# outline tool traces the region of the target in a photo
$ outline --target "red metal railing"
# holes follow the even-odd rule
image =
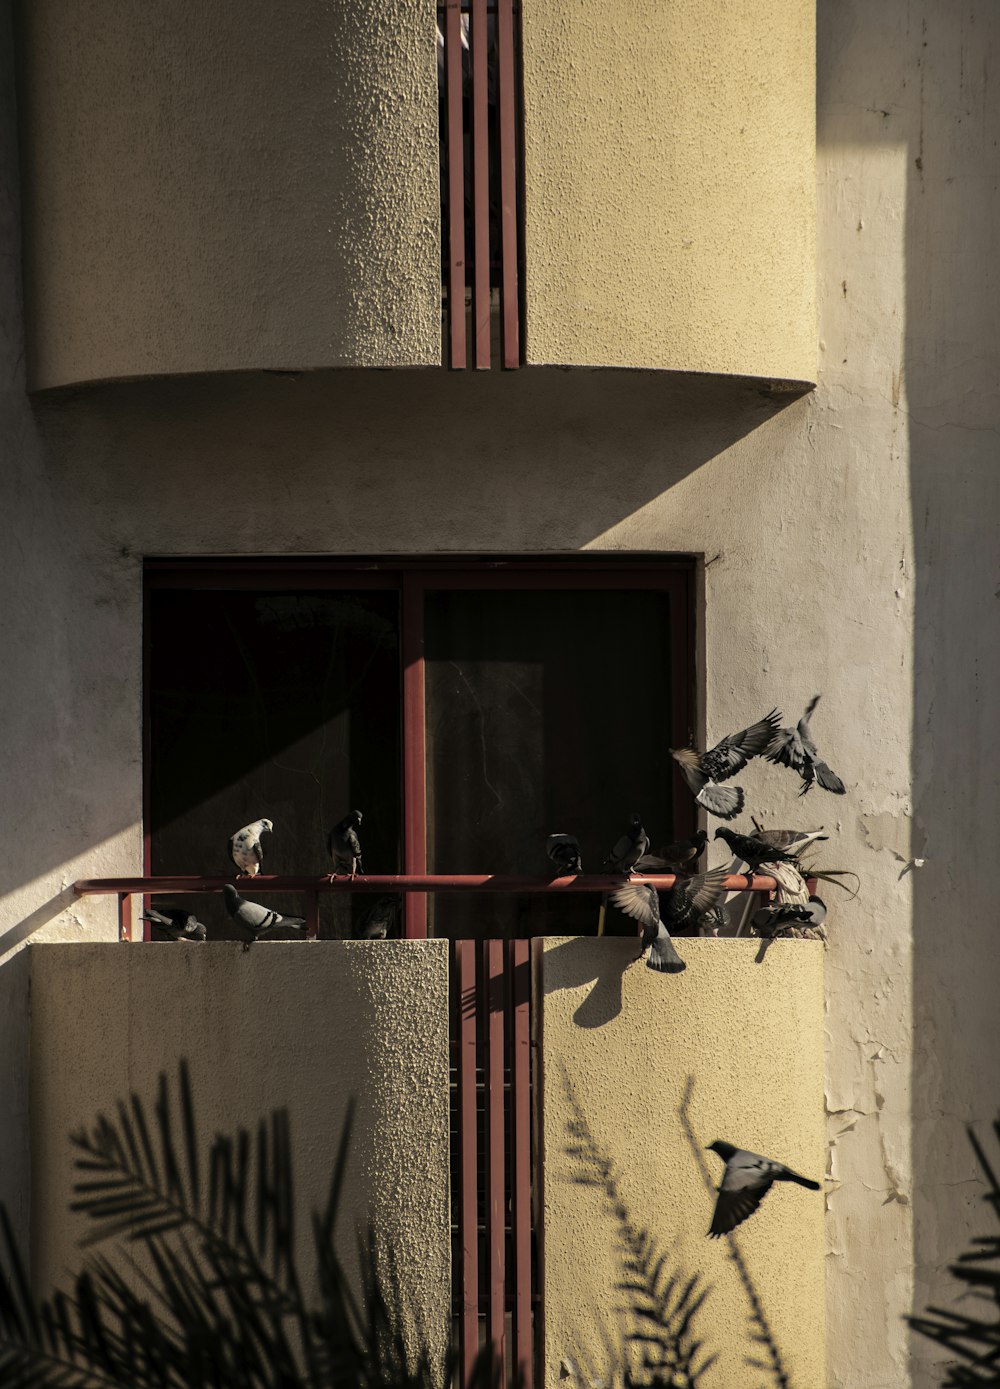
[[[541,1184],[532,1142],[533,1104],[530,941],[522,939],[452,942],[453,1174],[453,1301],[458,1327],[458,1389],[466,1389],[480,1345],[489,1346],[499,1386],[506,1385],[519,1373],[524,1389],[533,1389],[537,1376],[536,1351],[541,1341],[534,1324],[541,1280],[538,1264]],[[580,875],[557,878],[469,874],[410,874],[342,878],[263,875],[253,878],[187,875],[85,879],[73,885],[83,895],[111,894],[117,897],[120,939],[132,939],[132,897],[218,892],[234,880],[249,896],[288,891],[305,895],[308,937],[318,935],[321,894],[407,892],[423,907],[425,892],[569,894],[610,892],[623,883],[620,875]],[[633,878],[666,890],[678,880],[665,873]],[[776,886],[775,879],[759,874],[751,879],[754,892],[768,892]],[[725,883],[732,892],[747,890],[748,878],[735,873]],[[408,912],[408,931],[415,927]]]
[[[499,289],[502,366],[518,368],[521,354],[519,246],[519,7],[514,0],[438,0],[438,29],[442,48],[441,157],[447,252],[446,263],[448,362],[453,369],[470,366],[466,311],[469,284],[467,253],[472,249],[472,364],[477,370],[491,367],[491,313],[493,284]]]

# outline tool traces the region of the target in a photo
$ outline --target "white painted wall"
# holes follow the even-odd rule
[[[661,550],[705,555],[704,702],[713,735],[741,725],[777,702],[791,715],[821,689],[814,729],[851,794],[796,801],[794,782],[755,765],[743,783],[770,819],[820,821],[837,833],[829,858],[861,874],[860,898],[836,910],[827,965],[827,1086],[831,1143],[828,1233],[829,1384],[849,1389],[935,1385],[928,1348],[905,1332],[903,1313],[955,1295],[943,1267],[990,1221],[962,1126],[991,1120],[1000,1099],[992,864],[1000,787],[994,706],[1000,671],[998,583],[996,164],[1000,119],[994,72],[1000,17],[993,5],[822,0],[819,35],[819,289],[822,374],[817,392],[782,408],[748,387],[642,373],[324,374],[301,378],[254,376],[117,385],[27,403],[17,308],[16,210],[7,176],[0,218],[4,274],[0,320],[0,506],[4,517],[0,747],[5,809],[0,926],[17,938],[26,918],[45,933],[110,934],[110,906],[67,903],[65,885],[78,876],[135,870],[140,859],[140,563],[142,554],[455,552]],[[9,109],[2,132],[5,171],[14,157]]]

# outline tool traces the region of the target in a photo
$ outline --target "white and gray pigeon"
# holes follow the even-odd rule
[[[764,829],[752,815],[751,817],[756,839],[777,849],[793,852],[798,856],[808,847],[814,843],[828,840],[829,836],[823,832],[823,827],[813,831],[778,829]]]
[[[625,832],[615,843],[605,862],[605,868],[611,871],[627,874],[632,872],[636,864],[648,851],[650,842],[639,815],[633,815]]]
[[[149,922],[160,931],[168,935],[174,940],[205,942],[207,933],[205,925],[185,909],[171,906],[162,906],[158,908],[150,907],[142,912],[141,919]]]
[[[812,737],[809,720],[820,698],[818,693],[810,702],[795,728],[779,728],[766,752],[767,760],[790,767],[800,775],[803,784],[799,794],[804,796],[811,788],[814,781],[823,789],[838,795],[845,794],[846,789],[844,783],[819,756],[817,747]]]
[[[277,930],[292,929],[300,932],[305,930],[306,922],[302,917],[284,916],[257,903],[249,901],[240,896],[231,884],[225,884],[222,889],[228,914],[256,940]]]
[[[247,825],[237,831],[228,841],[228,850],[231,858],[242,876],[258,876],[263,858],[263,854],[260,837],[264,832],[273,832],[273,823],[268,819],[262,818]]]
[[[361,845],[357,831],[361,824],[364,813],[358,810],[352,810],[329,831],[327,838],[327,848],[334,865],[334,876],[343,875],[353,878],[359,874],[363,874]]]
[[[716,1140],[706,1149],[716,1153],[726,1164],[720,1185],[712,1220],[708,1233],[710,1237],[716,1238],[729,1233],[750,1216],[776,1181],[792,1182],[813,1191],[821,1189],[819,1183],[798,1174],[782,1164],[756,1153],[738,1148],[727,1142]]]
[[[583,872],[580,845],[575,835],[559,832],[549,834],[546,840],[546,853],[551,862],[557,866],[563,875],[579,874]]]
[[[740,813],[745,803],[745,793],[741,787],[722,787],[718,783],[725,782],[744,768],[751,759],[763,753],[774,742],[782,717],[776,708],[761,720],[740,732],[723,739],[714,747],[703,753],[694,748],[669,749],[697,802],[711,814],[725,820],[730,820]]]
[[[630,882],[612,892],[609,900],[619,909],[642,924],[642,949],[649,947],[647,967],[662,972],[679,972],[686,967],[673,945],[669,928],[697,935],[702,920],[715,909],[726,891],[724,883],[728,874],[724,868],[679,881],[671,890],[661,894],[653,885]]]

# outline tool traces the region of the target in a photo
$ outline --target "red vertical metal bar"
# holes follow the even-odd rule
[[[118,936],[120,941],[132,941],[132,902],[130,893],[123,892],[118,894]]]
[[[152,708],[151,687],[151,612],[150,591],[144,577],[144,585],[142,613],[142,680],[141,703],[142,733],[142,869],[144,877],[152,875],[151,830],[151,717]],[[142,922],[143,941],[150,941],[152,928],[150,922]],[[146,894],[143,898],[143,911],[147,910],[151,904],[151,897]]]
[[[446,90],[446,155],[449,216],[448,220],[449,254],[448,277],[449,319],[449,359],[451,368],[464,368],[467,363],[465,302],[466,280],[465,251],[465,201],[461,0],[446,0],[445,9],[444,51]]]
[[[473,307],[475,368],[480,369],[490,368],[490,273],[488,83],[489,76],[488,57],[487,0],[472,0],[470,35],[470,54],[472,75],[473,177],[474,274]]]
[[[520,365],[519,297],[517,239],[517,152],[516,85],[513,0],[497,0],[497,38],[501,231],[501,314],[503,366],[513,368]]]
[[[487,1336],[494,1372],[500,1384],[505,1384],[506,1340],[506,1233],[504,1110],[504,942],[497,938],[482,941],[483,1009],[486,1042],[484,1066],[485,1090],[486,1223],[487,1275]]]
[[[306,935],[308,939],[318,939],[320,922],[319,899],[318,891],[308,892],[306,899]]]
[[[512,1331],[515,1380],[520,1373],[522,1389],[533,1389],[534,1363],[532,1330],[531,1155],[530,942],[514,938],[506,943],[508,955],[508,996],[510,1008],[510,1135],[512,1266]]]
[[[427,841],[426,830],[426,737],[424,643],[424,613],[425,591],[419,575],[408,573],[402,576],[402,622],[401,643],[403,662],[403,683],[402,706],[403,728],[404,872],[422,874],[426,872]],[[424,894],[410,893],[405,895],[405,938],[410,939],[427,938],[427,900]]]
[[[458,1214],[461,1293],[459,1323],[459,1389],[468,1389],[479,1346],[479,1271],[476,1080],[477,991],[474,941],[456,941],[454,945],[458,994],[457,1057],[459,1147],[458,1184]]]

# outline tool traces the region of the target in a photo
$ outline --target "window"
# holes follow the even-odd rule
[[[362,809],[365,868],[375,872],[546,874],[544,838],[553,829],[578,834],[585,868],[596,871],[633,810],[642,814],[655,843],[692,830],[694,806],[674,775],[668,748],[689,738],[691,718],[691,572],[685,564],[572,561],[557,563],[517,561],[443,567],[415,563],[189,565],[167,561],[148,565],[147,646],[146,871],[156,874],[231,872],[225,840],[240,825],[266,815],[276,827],[265,843],[267,872],[310,875],[329,871],[325,833],[350,807]],[[593,899],[441,894],[408,897],[406,931],[462,938],[589,932],[597,925]],[[359,896],[324,898],[321,935],[348,936],[371,904]],[[203,904],[217,922],[218,901]]]

